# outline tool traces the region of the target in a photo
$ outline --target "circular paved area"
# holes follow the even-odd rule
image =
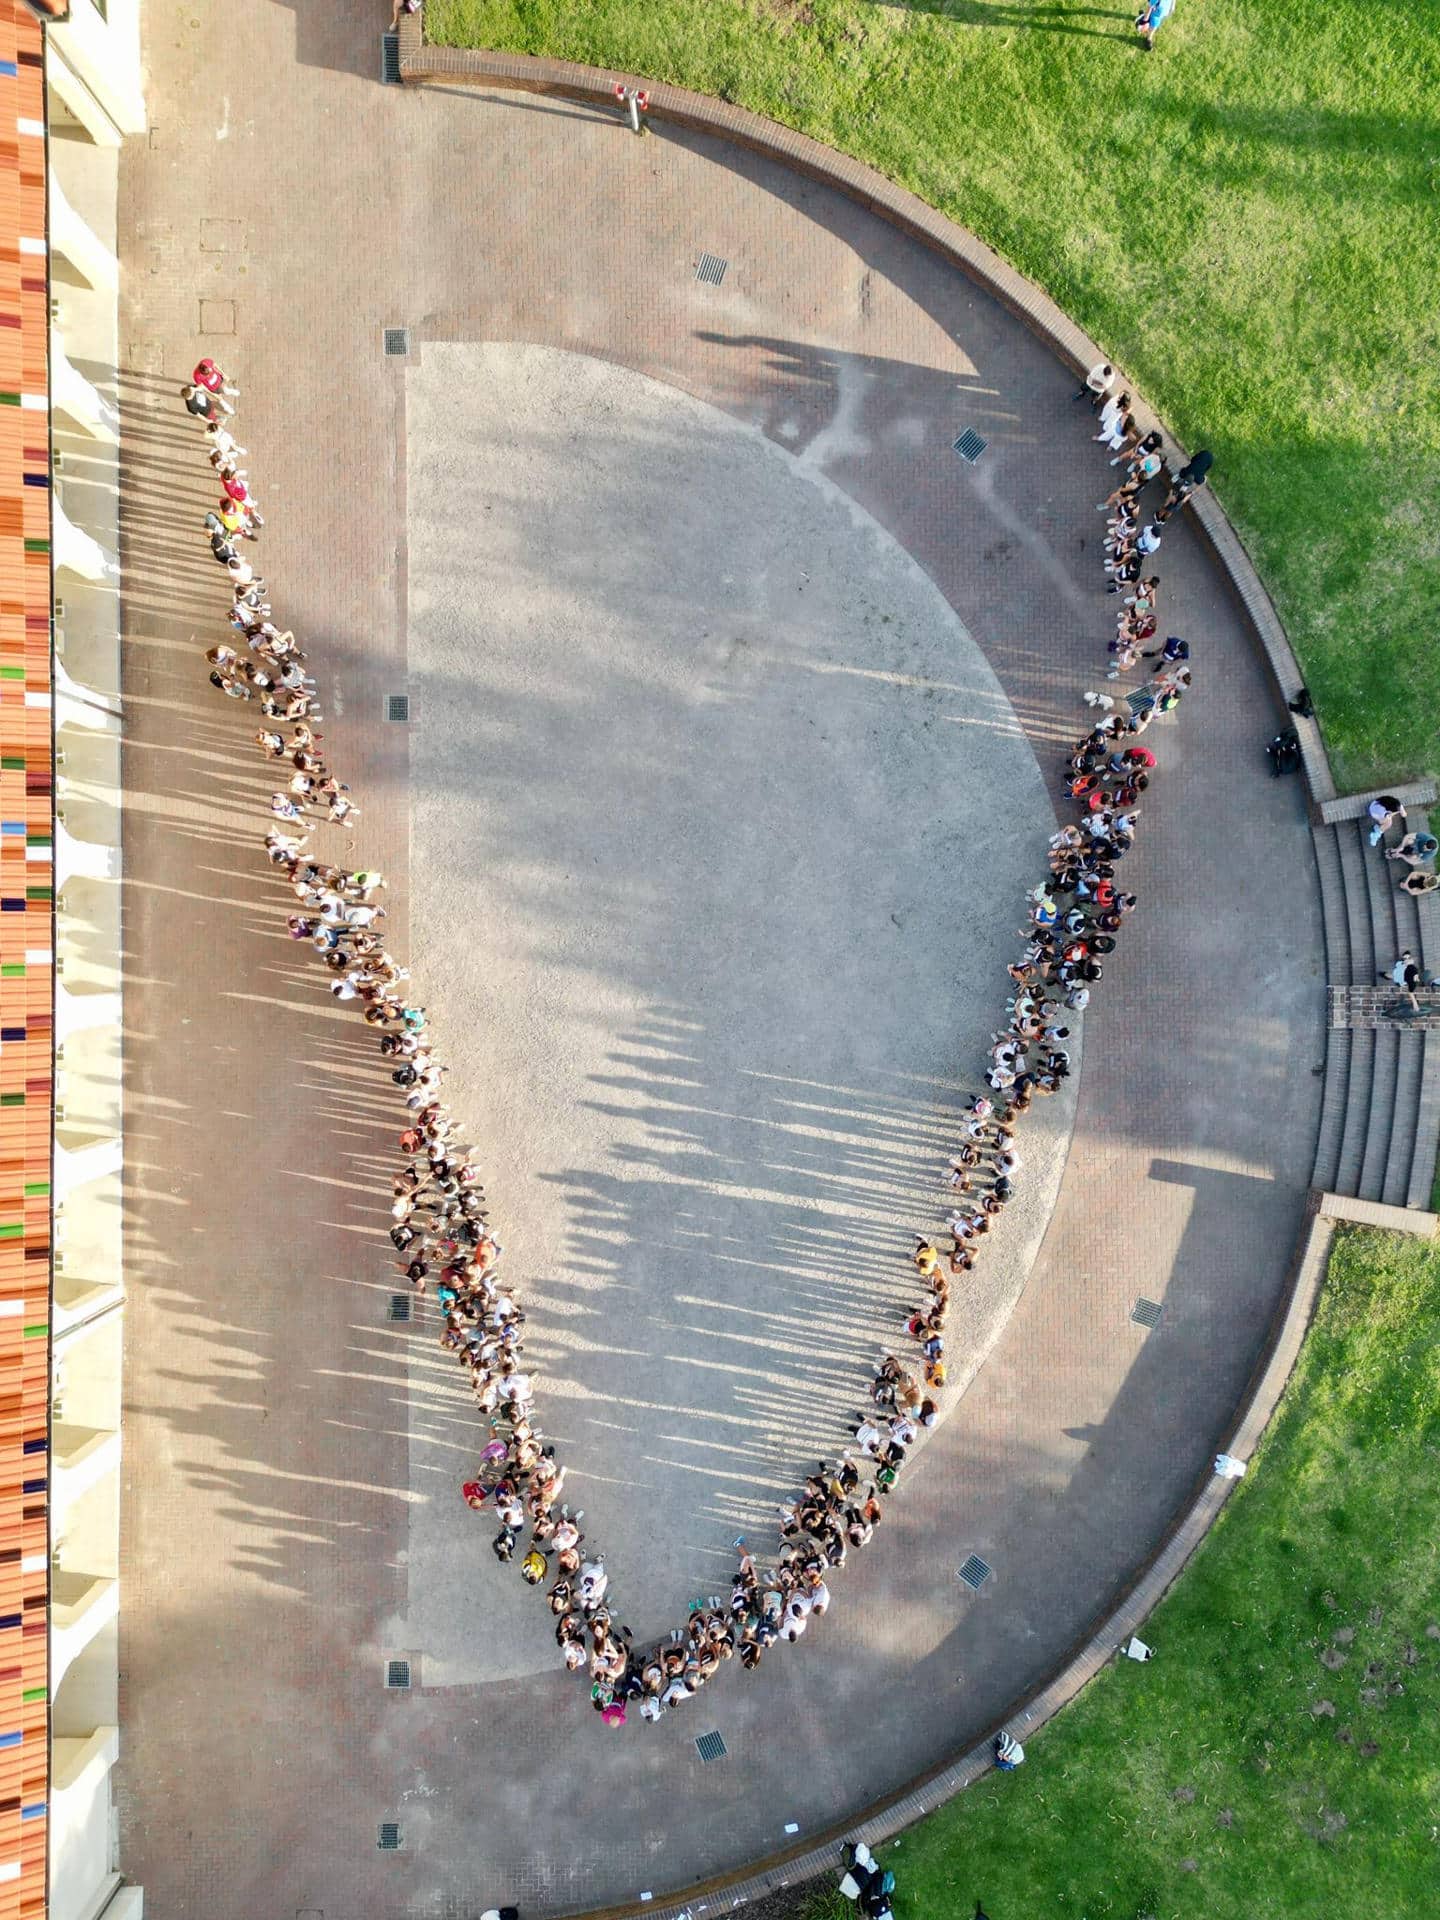
[[[400,1697],[381,1688],[381,1656],[410,1650],[417,1593],[419,1403],[433,1404],[431,1352],[390,1327],[378,1189],[393,1156],[393,1120],[369,1050],[294,964],[250,840],[264,773],[205,694],[191,636],[219,628],[215,575],[196,550],[204,477],[172,396],[193,352],[198,295],[233,304],[237,334],[204,342],[237,365],[278,604],[323,660],[334,754],[368,802],[363,848],[406,899],[412,800],[423,854],[427,652],[458,640],[427,632],[426,455],[407,440],[436,343],[529,344],[634,370],[675,393],[660,413],[721,414],[807,468],[909,553],[987,661],[1048,783],[1106,632],[1091,509],[1103,481],[1064,373],[1014,321],[934,258],[829,193],[700,137],[623,138],[610,121],[554,103],[379,90],[370,8],[238,5],[213,29],[150,24],[153,138],[127,156],[124,183],[127,546],[128,1363],[121,1858],[155,1913],[457,1914],[505,1895],[535,1912],[666,1891],[819,1829],[958,1746],[1052,1668],[1149,1549],[1203,1467],[1281,1291],[1313,1148],[1321,1038],[1318,915],[1299,793],[1266,777],[1260,747],[1274,716],[1244,633],[1183,526],[1167,536],[1163,570],[1175,628],[1198,644],[1202,689],[1160,736],[1167,768],[1134,863],[1145,906],[1089,1017],[1073,1140],[1056,1204],[1021,1300],[820,1632],[751,1679],[729,1675],[687,1715],[604,1742],[580,1690],[554,1671],[479,1682],[444,1664],[463,1642],[504,1636],[478,1531],[471,1575],[446,1541],[457,1584],[436,1683]],[[578,1134],[561,1167],[603,1174],[606,1143],[649,1124],[612,1088],[612,1133]],[[687,1502],[697,1550],[725,1511],[714,1470]],[[243,227],[222,253],[201,245],[201,218],[235,216],[234,179],[245,179]],[[944,890],[921,903],[941,945],[959,940],[965,916]],[[409,875],[416,971],[434,983],[420,911],[430,866]],[[381,327],[414,327],[419,371],[380,359]],[[981,1596],[963,1597],[952,1569],[973,1548],[997,1568]],[[574,1221],[519,1188],[513,1205],[539,1236]],[[386,691],[416,689],[414,734],[378,723]],[[674,1021],[685,986],[655,970],[643,1006]],[[1145,1338],[1127,1320],[1137,1293],[1165,1300],[1162,1330]],[[463,535],[483,572],[500,491]],[[973,472],[949,447],[966,424],[992,442]],[[237,75],[266,74],[266,115],[247,119]],[[989,1018],[959,976],[941,1019]],[[729,1758],[702,1772],[691,1741],[714,1724]],[[732,1077],[749,1063],[733,1049],[701,1052],[706,1074]],[[702,248],[731,261],[720,289],[693,278]],[[406,1850],[377,1856],[377,1822],[399,1817]],[[681,1047],[650,1028],[642,1077]],[[980,741],[965,727],[949,750],[956,783]],[[571,1375],[595,1395],[614,1355]],[[558,1356],[577,1316],[557,1312],[548,1335]]]
[[[543,1415],[636,1637],[653,1639],[731,1575],[737,1531],[761,1542],[817,1455],[835,1454],[876,1357],[894,1345],[914,1294],[906,1259],[915,1227],[936,1221],[960,1095],[1000,1016],[1025,890],[1044,869],[1050,802],[1030,745],[981,650],[906,551],[804,458],[676,388],[573,352],[500,343],[430,346],[406,379],[413,934],[453,1103],[473,1122],[512,1277],[536,1312],[530,1347],[544,1382]],[[456,1461],[473,1451],[474,1405],[435,1355],[433,1393],[412,1392],[408,1644],[421,1652],[428,1684],[555,1668],[552,1620],[456,1511]],[[1001,1328],[1049,1220],[1067,1146],[1074,1097],[1038,1103],[1025,1137],[1026,1180],[951,1319],[957,1390]],[[453,1605],[468,1582],[482,1595],[485,1634]]]

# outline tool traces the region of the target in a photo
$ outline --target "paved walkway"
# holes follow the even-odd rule
[[[1134,865],[1145,905],[1090,1017],[1072,1150],[1044,1244],[1000,1340],[819,1631],[752,1679],[729,1675],[687,1713],[603,1739],[580,1689],[556,1673],[439,1685],[385,1692],[381,1656],[408,1651],[413,1498],[411,1339],[383,1319],[390,1283],[374,1198],[393,1135],[370,1056],[349,1020],[329,1013],[275,931],[279,899],[258,877],[248,827],[265,775],[196,673],[193,636],[217,632],[217,578],[190,531],[206,499],[198,453],[171,397],[201,338],[245,386],[244,434],[272,521],[264,559],[286,615],[323,660],[334,752],[366,799],[365,855],[390,872],[403,944],[414,736],[379,722],[383,695],[406,685],[409,571],[405,364],[380,358],[381,328],[406,323],[423,342],[531,343],[628,367],[729,415],[805,461],[913,555],[983,652],[1047,777],[1080,719],[1107,628],[1092,507],[1105,479],[1064,373],[1017,323],[916,246],[826,191],[698,136],[633,140],[595,114],[539,99],[381,90],[373,8],[243,4],[216,22],[154,16],[148,45],[153,135],[126,158],[121,219],[126,275],[128,1183],[129,1315],[121,1856],[156,1913],[460,1914],[502,1897],[550,1911],[674,1888],[820,1828],[959,1745],[1050,1668],[1140,1562],[1193,1483],[1250,1369],[1293,1247],[1314,1140],[1323,1019],[1318,905],[1298,791],[1267,779],[1261,745],[1275,721],[1243,632],[1182,525],[1164,543],[1169,624],[1197,646],[1201,690],[1162,732],[1168,768]],[[981,1596],[965,1597],[952,1569],[972,1549],[997,1569]],[[1127,1318],[1137,1294],[1165,1301],[1161,1329],[1145,1336]],[[477,1637],[492,1632],[478,1563],[464,1607]],[[692,1739],[715,1725],[731,1754],[702,1772]],[[950,447],[969,424],[992,443],[973,470]],[[730,262],[719,288],[695,280],[702,250]],[[383,1819],[403,1823],[404,1851],[376,1852]]]

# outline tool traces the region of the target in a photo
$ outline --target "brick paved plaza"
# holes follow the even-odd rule
[[[903,1281],[909,1222],[932,1223],[942,1120],[1000,1013],[1023,889],[1041,874],[1060,746],[1081,729],[1109,627],[1093,506],[1110,484],[1067,373],[1021,325],[924,249],[828,191],[696,134],[632,139],[608,117],[539,97],[379,87],[375,8],[243,3],[218,16],[152,13],[150,135],[122,176],[126,645],[127,1372],[122,1854],[156,1914],[462,1915],[507,1898],[532,1913],[657,1897],[824,1828],[961,1746],[1052,1670],[1144,1560],[1207,1465],[1282,1292],[1313,1156],[1324,1036],[1318,904],[1300,793],[1268,778],[1262,749],[1276,719],[1243,626],[1183,520],[1165,535],[1166,625],[1196,650],[1197,693],[1149,735],[1163,761],[1128,872],[1143,901],[1087,1017],[1079,1098],[1043,1111],[1027,1137],[1028,1202],[955,1326],[956,1378],[977,1369],[815,1633],[654,1726],[607,1732],[554,1660],[544,1608],[496,1565],[455,1491],[472,1431],[426,1329],[390,1324],[386,1199],[396,1121],[371,1048],[281,936],[282,899],[255,847],[267,780],[241,715],[206,689],[198,650],[222,636],[225,590],[198,537],[209,478],[174,393],[201,349],[237,378],[276,611],[318,662],[332,757],[365,806],[354,860],[387,873],[393,945],[408,953],[471,1117],[545,1377],[546,1412],[639,1632],[720,1579],[729,1543],[828,1445]],[[996,1569],[978,1596],[954,1577],[971,1550]],[[991,443],[972,469],[951,448],[967,425]],[[410,1693],[382,1686],[387,1655],[415,1663]],[[693,1739],[715,1727],[729,1754],[702,1768]],[[1138,1295],[1165,1303],[1152,1334],[1128,1319]],[[382,355],[388,326],[411,329],[409,358]],[[704,251],[729,262],[719,286],[695,278]],[[396,691],[413,697],[408,728],[382,717]],[[402,1824],[401,1851],[376,1850],[382,1820]]]

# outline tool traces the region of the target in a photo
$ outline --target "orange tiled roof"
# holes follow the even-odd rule
[[[46,1895],[48,1760],[47,1651],[53,962],[53,870],[48,290],[43,258],[19,243],[47,236],[43,28],[24,0],[0,0],[0,1920],[44,1916]]]

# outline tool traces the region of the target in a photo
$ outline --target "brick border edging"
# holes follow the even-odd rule
[[[949,260],[1027,326],[1072,370],[1080,373],[1107,355],[1044,292],[968,231],[873,169],[779,123],[729,103],[633,75],[618,75],[575,63],[522,55],[435,46],[424,40],[420,15],[407,15],[400,24],[400,73],[405,84],[445,83],[458,80],[558,96],[613,111],[615,80],[647,86],[650,118],[723,138],[837,190]],[[1191,520],[1242,609],[1281,701],[1287,702],[1304,682],[1279,615],[1236,531],[1209,487],[1190,500]],[[1312,802],[1317,806],[1334,799],[1337,791],[1318,721],[1293,714]],[[1135,410],[1143,424],[1164,425],[1142,400]],[[1173,436],[1165,429],[1170,447],[1182,452]]]

